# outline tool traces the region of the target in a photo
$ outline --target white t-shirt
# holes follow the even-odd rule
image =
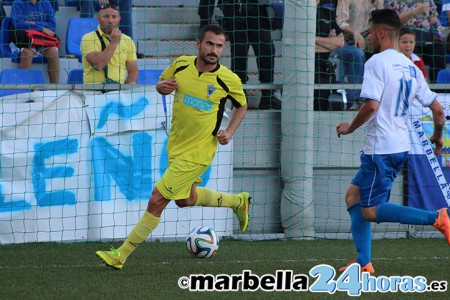
[[[379,108],[370,119],[367,123],[365,131],[366,140],[365,141],[364,153],[369,155],[374,154],[387,154],[403,152],[410,150],[410,138],[407,124],[409,111],[412,102],[415,98],[424,106],[428,106],[436,99],[437,94],[431,91],[426,82],[420,69],[415,66],[413,62],[400,52],[394,49],[389,49],[372,56],[365,64],[364,76],[361,93],[361,98],[373,100],[380,102]]]

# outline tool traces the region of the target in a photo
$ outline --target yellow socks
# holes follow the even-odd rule
[[[158,225],[160,221],[160,218],[154,216],[146,211],[139,221],[135,226],[127,238],[119,249],[122,258],[125,259],[135,250],[137,246],[145,240]]]
[[[152,232],[158,225],[160,221],[160,218],[154,216],[146,211],[139,221],[135,226],[122,245],[118,249],[120,252],[122,259],[126,259]],[[240,199],[237,194],[228,194],[215,191],[200,187],[196,188],[197,197],[196,206],[217,207],[227,207],[235,209],[240,205]]]
[[[228,194],[216,191],[211,190],[201,187],[197,187],[196,191],[197,195],[197,200],[195,204],[196,206],[215,207],[227,207],[235,209],[240,205],[240,200],[237,194]]]

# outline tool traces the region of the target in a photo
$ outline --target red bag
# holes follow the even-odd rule
[[[37,47],[35,48],[44,47],[59,47],[61,43],[60,39],[55,35],[54,37],[45,34],[37,30],[25,30],[26,34],[30,39],[31,45],[31,47]]]

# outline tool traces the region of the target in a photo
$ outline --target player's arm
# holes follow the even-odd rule
[[[378,109],[380,104],[378,101],[367,99],[364,103],[359,110],[357,114],[351,123],[352,124],[345,123],[341,123],[337,125],[336,129],[338,137],[352,133],[361,126],[367,122]]]
[[[432,112],[433,119],[434,125],[434,131],[432,137],[431,135],[430,141],[435,144],[435,149],[433,154],[438,155],[443,147],[443,140],[442,136],[443,128],[445,123],[445,119],[444,112],[442,106],[436,98],[429,107]]]
[[[242,121],[246,114],[247,110],[247,105],[236,108],[236,106],[233,110],[232,116],[228,126],[226,130],[220,130],[217,135],[218,142],[222,145],[227,145],[231,139],[234,134],[234,133]]]

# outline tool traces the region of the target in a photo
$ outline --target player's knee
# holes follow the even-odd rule
[[[175,203],[178,207],[182,208],[187,207],[194,206],[195,202],[190,198],[186,199],[180,200],[175,201]]]
[[[183,208],[188,206],[184,200],[178,200],[176,201],[175,202],[175,203],[178,207]]]
[[[363,218],[367,221],[374,222],[376,222],[376,207],[371,207],[367,208],[363,208],[362,211]]]
[[[359,190],[354,188],[352,188],[348,190],[346,194],[345,199],[348,208],[360,202]]]
[[[153,191],[151,196],[148,202],[147,211],[155,216],[159,216],[163,213],[162,212],[167,205],[170,201],[165,199],[159,192],[156,188]]]

